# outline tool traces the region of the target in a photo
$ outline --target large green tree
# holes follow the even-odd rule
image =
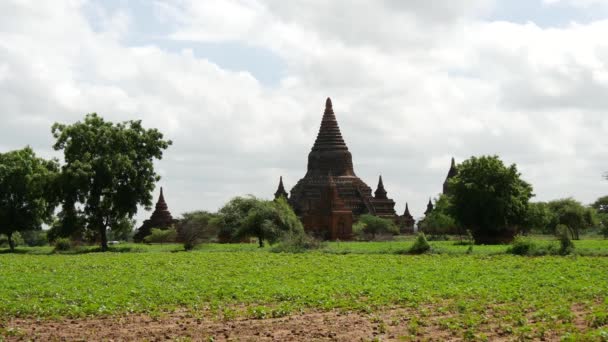
[[[252,196],[246,197],[236,197],[219,210],[218,214],[218,218],[214,221],[222,235],[230,234],[234,239],[239,240],[244,238],[253,237],[257,237],[259,246],[263,247],[265,241],[271,244],[275,243],[284,233],[291,232],[297,234],[304,234],[303,227],[301,223],[285,199],[281,198],[271,201],[258,199]]]
[[[58,172],[58,165],[56,161],[39,158],[29,146],[25,148],[0,154],[0,234],[6,234],[8,238],[10,249],[14,251],[15,245],[12,234],[19,231],[40,230],[43,223],[50,223],[54,210],[58,204],[55,184]]]
[[[136,214],[138,204],[148,208],[152,205],[152,192],[160,176],[155,172],[153,163],[155,159],[161,159],[164,151],[172,142],[163,139],[163,134],[156,129],[145,129],[139,121],[128,121],[121,123],[111,123],[94,113],[86,115],[84,121],[68,125],[55,123],[52,128],[53,135],[56,139],[55,150],[63,150],[65,163],[62,167],[62,184],[64,200],[63,211],[69,220],[77,222],[76,216],[80,216],[86,228],[97,233],[103,251],[107,250],[107,229],[120,224],[126,218],[130,219]]]
[[[452,209],[454,218],[465,228],[470,229],[477,244],[490,244],[507,242],[513,239],[518,226],[524,223],[529,201],[533,194],[531,185],[520,178],[521,176],[515,164],[507,166],[496,156],[483,156],[479,157],[472,157],[458,166],[458,175],[449,180],[451,192]]]

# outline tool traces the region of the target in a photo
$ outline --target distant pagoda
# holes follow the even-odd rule
[[[288,198],[288,194],[285,189],[283,183],[282,176],[281,176],[277,190],[274,195],[275,199],[277,199],[281,197],[283,197],[286,199]]]
[[[348,221],[342,211],[342,204],[352,218],[367,213],[396,220],[397,216],[394,209],[394,201],[388,198],[381,177],[375,195],[372,197],[372,189],[355,174],[351,154],[348,149],[341,134],[332,105],[331,99],[327,98],[325,108],[318,135],[309,155],[306,175],[292,188],[289,201],[297,215],[301,217],[306,230],[314,232],[324,238],[345,240],[351,238],[353,219],[344,223],[349,226],[340,230],[339,220],[327,219],[331,204],[341,214],[337,215],[344,220]],[[327,197],[327,191],[335,187],[335,195]]]
[[[144,238],[150,234],[152,228],[166,229],[175,223],[176,223],[168,209],[168,205],[166,204],[163,192],[163,188],[161,186],[159,197],[155,207],[155,209],[150,218],[150,219],[144,221],[141,227],[137,231],[133,238],[134,242],[142,242]]]
[[[409,210],[409,207],[407,202],[406,204],[404,213],[399,219],[399,223],[400,233],[405,234],[410,234],[414,233],[415,220],[411,214]]]

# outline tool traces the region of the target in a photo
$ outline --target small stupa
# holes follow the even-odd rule
[[[166,229],[173,225],[176,221],[172,216],[165,201],[163,190],[161,186],[159,197],[155,207],[155,209],[150,218],[150,219],[144,221],[141,227],[137,231],[133,238],[134,242],[142,242],[144,238],[150,234],[152,228]]]

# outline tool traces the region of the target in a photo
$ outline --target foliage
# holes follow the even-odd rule
[[[410,248],[409,251],[408,249],[409,254],[421,254],[426,253],[431,251],[431,247],[426,238],[425,234],[422,232],[420,233],[419,233],[414,243]]]
[[[448,180],[451,191],[452,215],[463,227],[470,228],[477,244],[489,244],[513,240],[516,228],[524,223],[528,206],[529,199],[533,196],[531,185],[522,180],[515,164],[507,167],[497,156],[484,156],[480,157],[472,157],[458,166],[458,175]]]
[[[468,331],[478,334],[489,329],[501,334],[499,339],[520,340],[522,330],[532,335],[526,339],[541,339],[543,331],[549,332],[545,340],[556,340],[555,336],[579,330],[605,329],[608,258],[600,257],[567,258],[550,256],[523,258],[506,255],[424,255],[408,256],[389,254],[337,255],[314,252],[306,254],[268,253],[268,249],[259,249],[247,244],[229,245],[211,244],[190,253],[168,253],[169,246],[141,246],[161,250],[165,252],[64,255],[28,255],[0,254],[0,268],[3,272],[0,284],[0,317],[11,319],[26,317],[46,319],[120,316],[131,313],[155,316],[176,312],[199,317],[221,318],[228,312],[234,317],[268,317],[312,311],[354,311],[375,312],[397,306],[407,306],[404,316],[395,316],[398,322],[417,321],[421,329],[439,319],[443,336],[454,339]],[[336,246],[397,246],[400,242],[327,243]],[[495,247],[477,246],[476,250]],[[573,330],[574,319],[580,326]],[[601,244],[605,248],[607,241],[599,240]]]
[[[309,234],[301,232],[293,232],[291,231],[284,234],[279,241],[277,246],[273,247],[272,251],[276,253],[302,253],[306,251],[313,250],[317,250],[322,248],[327,244],[319,240]]]
[[[94,113],[86,115],[84,121],[68,125],[55,123],[51,129],[56,142],[53,146],[55,150],[63,150],[65,163],[62,167],[61,180],[64,201],[63,208],[64,228],[78,228],[75,224],[81,216],[85,228],[96,233],[101,241],[102,250],[107,250],[107,229],[115,226],[126,219],[132,219],[137,211],[137,206],[142,205],[148,208],[152,203],[151,193],[160,177],[154,172],[153,159],[161,159],[163,152],[172,142],[163,140],[163,136],[158,130],[142,128],[141,121],[130,121],[116,124],[106,121]]]
[[[152,228],[151,230],[151,234],[145,237],[144,240],[147,243],[171,243],[176,241],[177,235],[177,231],[173,228],[166,229]]]
[[[178,241],[184,244],[184,249],[188,251],[193,249],[204,241],[210,241],[217,236],[217,227],[212,224],[213,221],[216,215],[205,211],[193,211],[195,212],[184,213],[176,227]]]
[[[572,253],[574,251],[575,247],[570,238],[570,232],[568,227],[560,224],[557,227],[558,236],[560,244],[559,254],[563,255],[567,255]]]
[[[70,239],[66,238],[57,238],[54,243],[54,250],[57,251],[67,251],[71,249],[72,247],[72,245]]]
[[[241,197],[235,198],[228,203],[218,212],[219,216],[215,222],[220,227],[220,231],[224,233],[232,231],[232,237],[236,239],[241,239],[255,236],[258,240],[259,247],[264,247],[264,240],[271,244],[277,242],[284,233],[288,232],[303,233],[303,227],[300,221],[284,198],[279,198],[273,201],[266,201],[250,196],[245,198]],[[235,228],[227,228],[230,226]]]
[[[452,206],[451,201],[449,196],[442,194],[435,202],[434,210],[425,216],[425,217],[419,224],[420,230],[431,236],[440,235],[438,236],[451,234],[453,235],[460,234],[461,230],[456,221],[451,215]]]
[[[548,234],[553,234],[553,228],[554,229],[551,225],[554,219],[554,215],[548,203],[544,202],[532,202],[534,203],[529,203],[529,205],[525,215],[525,219],[523,224],[521,233],[527,234],[533,231]]]
[[[372,240],[375,239],[378,234],[390,234],[395,235],[399,233],[399,229],[396,225],[395,222],[389,219],[383,218],[368,214],[365,214],[360,216],[357,222],[353,227],[353,233],[358,236],[364,238],[366,236],[370,236]]]
[[[57,201],[56,182],[58,171],[58,163],[54,160],[47,160],[37,157],[29,146],[24,149],[0,153],[0,203],[0,233],[7,236],[10,248],[14,250],[13,234],[20,231],[35,230],[40,230],[43,223],[50,223]]]
[[[128,241],[132,239],[134,232],[135,220],[124,217],[117,222],[109,228],[108,233],[108,240],[124,241]]]
[[[558,234],[557,227],[558,225],[562,225],[566,226],[572,239],[578,240],[580,237],[580,233],[590,228],[595,227],[599,224],[595,210],[594,208],[584,206],[579,202],[571,198],[567,198],[549,202],[548,205],[553,214],[553,218],[550,225],[553,233]]]
[[[25,245],[32,247],[37,246],[43,246],[48,243],[47,236],[47,232],[43,230],[29,230],[20,232],[23,239]]]
[[[517,235],[514,239],[510,247],[508,248],[507,253],[518,255],[534,255],[539,252],[538,250],[538,246],[533,239],[521,235]]]

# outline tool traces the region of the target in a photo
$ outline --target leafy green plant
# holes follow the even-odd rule
[[[177,235],[177,231],[173,228],[166,229],[152,228],[151,230],[151,234],[145,237],[144,240],[147,243],[168,243],[175,242]]]
[[[315,238],[309,234],[296,232],[288,232],[281,238],[278,245],[272,248],[272,252],[279,253],[302,253],[306,251],[313,250],[317,250],[322,248],[327,244]]]
[[[67,251],[71,249],[72,248],[72,244],[69,238],[59,238],[55,240],[54,245],[54,250],[57,251]]]
[[[413,254],[421,254],[426,253],[431,251],[431,247],[426,238],[425,234],[421,232],[422,233],[419,233],[413,245],[412,245],[408,251],[408,253]]]

